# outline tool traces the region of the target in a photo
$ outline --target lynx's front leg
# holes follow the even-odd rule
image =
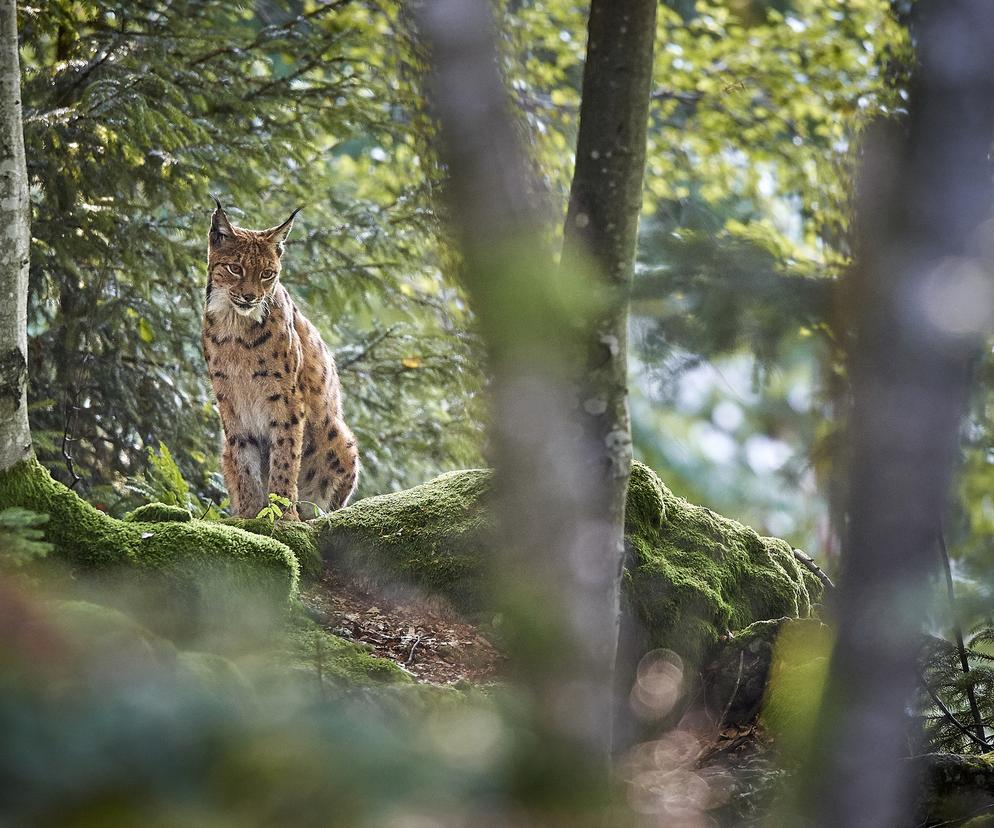
[[[256,438],[250,436],[226,435],[222,459],[222,471],[231,501],[232,511],[236,516],[254,518],[267,503],[266,493],[263,488],[261,467],[262,461],[260,447]]]
[[[286,498],[290,501],[290,507],[283,513],[286,519],[297,520],[298,478],[300,469],[303,429],[303,407],[299,392],[295,388],[291,394],[275,394],[267,399],[273,405],[270,423],[270,459],[268,488],[269,492]]]

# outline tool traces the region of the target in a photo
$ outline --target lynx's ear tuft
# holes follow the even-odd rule
[[[282,256],[284,249],[284,243],[290,232],[295,218],[302,208],[298,207],[291,214],[287,220],[280,225],[264,231],[264,234],[270,241],[275,243],[277,249],[277,253]]]
[[[216,205],[216,208],[212,215],[209,237],[210,246],[215,246],[219,244],[226,238],[233,238],[234,234],[232,226],[226,214],[220,201],[215,195],[210,194]]]

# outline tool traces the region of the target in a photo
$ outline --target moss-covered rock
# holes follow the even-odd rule
[[[918,805],[920,825],[942,825],[957,824],[982,825],[986,823],[969,819],[994,810],[994,753],[979,756],[972,756],[953,754],[928,754],[910,759],[920,780]]]
[[[100,512],[57,483],[36,463],[27,461],[0,475],[0,506],[17,505],[52,516],[44,531],[57,555],[80,569],[107,571],[126,569],[176,586],[166,599],[179,601],[185,615],[201,613],[205,607],[220,618],[234,606],[226,597],[235,592],[244,608],[245,591],[293,596],[300,568],[318,575],[321,560],[379,585],[408,583],[427,593],[442,596],[459,609],[470,614],[486,609],[489,538],[493,529],[486,501],[492,475],[486,470],[455,471],[407,491],[370,498],[309,523],[271,523],[262,520],[209,522],[192,519],[188,512],[154,503],[133,512],[126,521],[117,521]],[[670,647],[694,667],[723,634],[765,619],[807,616],[823,585],[794,559],[792,547],[782,540],[760,537],[751,529],[673,495],[650,469],[636,462],[631,477],[626,516],[628,558],[624,580],[627,605],[644,633],[638,649]]]
[[[754,721],[762,709],[762,721],[775,739],[801,742],[812,726],[820,703],[822,686],[832,642],[831,630],[815,618],[784,618],[758,621],[722,640],[703,672],[705,698],[708,710],[723,712],[723,724],[746,725]]]
[[[725,632],[741,630],[756,621],[786,617],[807,617],[823,589],[820,580],[795,560],[792,547],[783,540],[758,536],[755,530],[673,495],[649,468],[639,462],[633,466],[626,517],[626,538],[630,552],[624,578],[627,598],[647,632],[649,647],[670,647],[695,664]]]
[[[127,522],[190,522],[193,518],[191,512],[186,508],[157,502],[153,502],[139,507],[125,515],[122,519]]]
[[[746,724],[754,720],[759,713],[765,694],[776,641],[781,628],[792,619],[781,618],[756,622],[722,641],[703,672],[705,697],[709,711],[722,711],[723,717],[719,724]],[[806,620],[798,622],[793,623],[812,623]]]
[[[275,524],[267,520],[258,518],[251,519],[229,518],[222,521],[223,524],[237,527],[254,534],[270,537],[287,546],[295,556],[302,576],[312,580],[318,578],[323,570],[324,564],[317,547],[317,529],[310,524],[303,522],[278,521]]]
[[[427,483],[401,492],[368,498],[312,522],[317,534],[318,548],[325,561],[378,586],[412,584],[428,593],[443,596],[459,609],[472,614],[484,606],[488,548],[486,539],[493,526],[485,502],[491,478],[488,470],[466,470],[447,473]]]
[[[141,520],[144,515],[140,510],[128,521],[116,520],[102,513],[54,480],[40,464],[31,459],[0,473],[0,507],[19,506],[50,516],[44,527],[45,540],[53,545],[52,557],[59,558],[76,571],[96,573],[108,578],[127,573],[129,584],[159,596],[161,605],[170,607],[172,616],[189,628],[221,627],[231,622],[232,614],[247,601],[261,613],[274,615],[296,592],[299,578],[297,560],[288,547],[277,540],[213,522],[188,519],[161,521],[163,514],[160,504],[148,514],[156,514],[156,521]]]
[[[707,650],[728,630],[741,630],[756,621],[786,617],[806,617],[823,589],[820,580],[795,560],[791,546],[783,540],[762,537],[749,528],[673,495],[649,467],[635,462],[628,493],[626,527],[629,555],[624,582],[628,603],[645,633],[639,648],[670,647],[695,666]],[[486,469],[452,472],[406,491],[366,499],[310,523],[311,537],[301,536],[301,543],[313,543],[328,564],[376,585],[410,584],[429,594],[443,596],[459,610],[472,614],[486,608],[488,544],[493,529],[486,503],[492,475]],[[296,554],[302,559],[312,552],[304,548]],[[273,531],[268,524],[258,531]]]

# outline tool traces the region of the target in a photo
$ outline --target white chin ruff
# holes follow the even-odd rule
[[[251,319],[256,322],[261,322],[264,310],[263,303],[260,303],[250,308],[243,308],[233,304],[232,306],[237,314],[243,317]]]
[[[226,290],[215,288],[212,293],[208,302],[207,310],[216,315],[222,324],[231,324],[236,316],[257,322],[261,322],[264,316],[266,304],[265,300],[250,308],[240,308],[231,301],[230,293]]]

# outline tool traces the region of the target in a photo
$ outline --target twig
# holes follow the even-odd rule
[[[962,631],[958,619],[950,559],[941,525],[938,534],[938,544],[945,575],[950,609],[951,621],[963,674],[969,677],[970,671],[968,656]],[[975,689],[971,681],[966,682],[966,691],[977,734],[982,741],[986,742],[986,733],[976,696]]]
[[[408,656],[405,662],[405,666],[409,666],[413,661],[415,650],[422,640],[422,636],[418,636],[412,645]]]
[[[251,42],[241,47],[228,45],[214,49],[190,61],[188,65],[192,68],[222,55],[231,54],[248,51],[259,47],[278,37],[288,34],[300,24],[314,19],[330,11],[334,11],[350,4],[353,0],[332,0],[307,13],[299,15],[283,24],[276,24],[263,28]]]
[[[373,349],[393,334],[398,326],[392,325],[384,331],[367,342],[359,352],[345,359],[340,360],[337,367],[339,371],[345,370],[363,359],[371,353]]]
[[[795,560],[815,575],[827,589],[835,590],[835,584],[829,577],[815,562],[810,556],[796,548],[792,550]]]

